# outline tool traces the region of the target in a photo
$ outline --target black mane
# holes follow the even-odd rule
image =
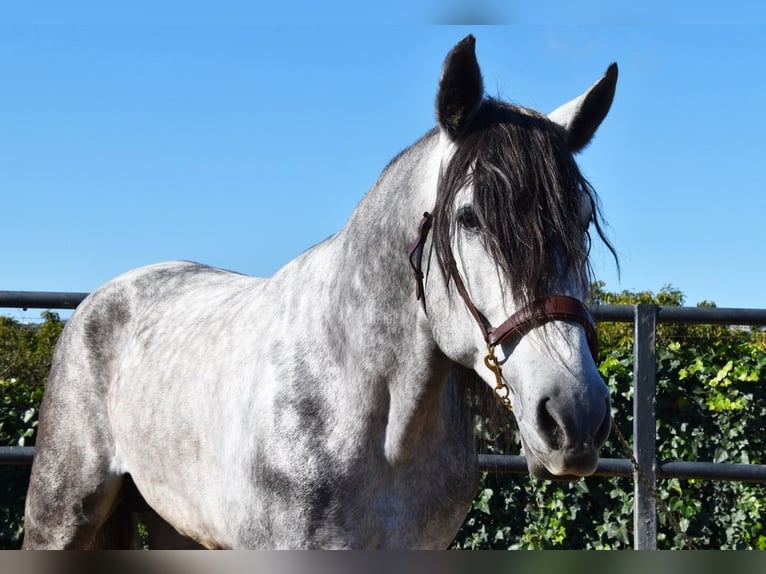
[[[441,272],[447,277],[457,270],[452,243],[456,227],[453,204],[459,190],[471,183],[474,189],[473,209],[488,250],[502,271],[510,278],[513,298],[522,305],[556,292],[562,278],[574,271],[585,288],[592,274],[588,261],[591,239],[580,218],[582,193],[589,197],[594,207],[591,221],[598,234],[614,255],[614,250],[602,231],[596,193],[581,173],[567,144],[565,131],[539,113],[488,98],[484,101],[467,127],[456,139],[456,152],[441,174],[434,213],[434,240]]]

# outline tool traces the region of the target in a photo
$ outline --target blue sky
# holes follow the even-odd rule
[[[766,18],[737,11],[734,4],[697,4],[694,12],[652,1],[623,11],[614,2],[606,13],[585,2],[576,13],[567,2],[515,3],[512,9],[488,0],[472,18],[502,25],[440,26],[432,24],[467,17],[458,3],[448,10],[427,2],[405,14],[407,3],[395,1],[361,15],[283,3],[267,12],[224,1],[213,12],[200,2],[149,4],[135,1],[122,10],[82,1],[63,8],[31,2],[32,8],[0,8],[0,211],[3,239],[0,255],[0,290],[88,291],[122,272],[141,265],[171,259],[188,259],[267,277],[300,252],[338,230],[390,158],[434,125],[433,102],[442,61],[450,47],[468,33],[475,35],[487,93],[548,112],[581,92],[615,60],[621,68],[614,106],[592,144],[579,157],[580,166],[600,195],[609,235],[621,256],[622,278],[603,249],[594,248],[595,271],[610,289],[659,289],[667,283],[684,291],[689,305],[705,299],[730,307],[765,307],[766,185],[766,85]]]

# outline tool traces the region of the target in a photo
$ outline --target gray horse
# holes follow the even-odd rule
[[[530,472],[537,477],[584,476],[594,472],[600,447],[610,430],[610,399],[594,361],[594,329],[584,300],[590,277],[588,254],[592,229],[602,238],[595,193],[581,174],[572,155],[586,146],[611,106],[617,78],[616,64],[582,95],[548,115],[486,97],[471,35],[456,45],[445,59],[436,102],[438,126],[392,160],[340,232],[296,258],[269,279],[254,278],[189,262],[166,262],[125,273],[92,293],[69,320],[57,347],[41,411],[38,442],[26,504],[25,548],[93,548],[130,543],[132,511],[144,509],[153,536],[163,533],[208,548],[445,548],[454,539],[476,492],[479,478],[472,420],[464,395],[466,373],[480,377],[515,414]]]

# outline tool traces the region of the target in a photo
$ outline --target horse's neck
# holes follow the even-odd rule
[[[388,460],[406,459],[430,440],[443,438],[445,421],[458,407],[454,393],[448,393],[446,379],[450,364],[434,343],[426,320],[415,297],[415,285],[408,265],[406,249],[417,230],[417,222],[424,208],[424,198],[419,196],[424,171],[434,169],[423,156],[421,148],[419,157],[405,157],[405,165],[391,165],[358,207],[343,230],[330,240],[305,254],[296,263],[301,269],[303,287],[308,295],[302,309],[322,351],[342,378],[343,410],[338,416],[358,417],[361,424],[372,419],[385,421],[385,449]],[[320,297],[329,303],[312,304],[310,297]]]

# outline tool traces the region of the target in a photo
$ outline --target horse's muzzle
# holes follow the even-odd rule
[[[568,480],[590,475],[594,472],[597,466],[599,449],[608,437],[611,428],[610,401],[606,397],[603,410],[598,416],[589,419],[597,424],[589,428],[587,424],[583,426],[569,424],[563,425],[556,413],[551,413],[551,403],[545,398],[539,405],[537,411],[537,426],[541,442],[536,450],[524,444],[527,455],[527,462],[530,473],[537,478],[556,480]]]

